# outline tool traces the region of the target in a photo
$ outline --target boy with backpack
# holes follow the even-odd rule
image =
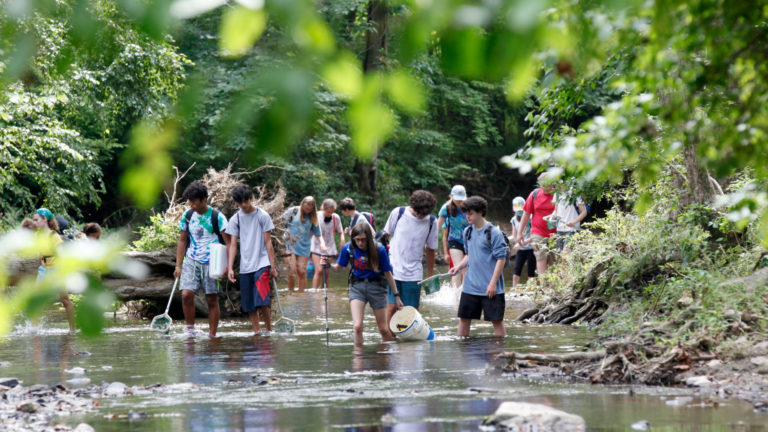
[[[504,234],[484,218],[488,207],[486,200],[478,196],[471,196],[462,205],[462,209],[466,214],[470,224],[464,232],[465,257],[449,271],[453,274],[457,274],[466,267],[467,268],[458,309],[459,324],[457,334],[461,337],[468,337],[472,320],[481,318],[492,323],[495,336],[505,336],[506,332],[503,323],[505,307],[503,270],[509,258],[509,245]]]
[[[233,199],[240,209],[230,220],[225,232],[232,237],[228,247],[228,265],[227,269],[228,277],[231,282],[236,282],[235,273],[233,269],[238,247],[238,239],[240,239],[241,254],[239,269],[240,276],[241,308],[243,312],[247,312],[255,335],[260,333],[259,312],[267,330],[271,332],[271,317],[270,278],[276,279],[278,275],[274,251],[271,238],[271,232],[274,228],[273,221],[267,212],[254,206],[252,202],[253,198],[253,192],[249,187],[243,184],[238,184],[233,189],[231,193]]]
[[[368,212],[357,212],[355,202],[351,197],[346,197],[340,201],[339,208],[343,216],[350,218],[350,225],[344,229],[344,234],[349,235],[350,231],[358,224],[366,224],[370,226],[373,234],[375,234],[375,223],[373,214]]]
[[[227,229],[227,219],[223,214],[207,205],[208,193],[207,187],[201,181],[193,181],[185,190],[182,196],[187,202],[190,207],[182,217],[179,224],[180,236],[177,243],[176,267],[174,271],[174,278],[180,278],[180,289],[182,293],[182,306],[186,324],[188,336],[194,336],[194,324],[195,312],[194,297],[198,291],[203,289],[209,313],[209,337],[216,337],[220,313],[217,280],[209,275],[210,246],[215,243],[229,244],[229,235],[223,232]],[[227,277],[226,271],[219,278]]]
[[[387,236],[392,238],[389,251],[395,281],[398,292],[397,296],[401,296],[402,304],[419,308],[421,288],[418,284],[424,277],[422,263],[422,256],[426,245],[427,272],[429,277],[433,276],[435,260],[435,252],[438,246],[438,233],[437,220],[432,213],[435,209],[436,199],[432,193],[424,190],[415,190],[410,197],[410,206],[404,206],[393,209],[390,214],[383,232]],[[396,309],[396,295],[388,288],[387,324],[391,321]]]

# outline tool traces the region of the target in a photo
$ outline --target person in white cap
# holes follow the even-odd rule
[[[461,206],[466,199],[466,191],[463,185],[454,185],[450,194],[450,198],[440,209],[438,215],[438,225],[442,230],[442,244],[444,256],[450,267],[455,263],[459,263],[464,257],[464,248],[463,231],[469,224],[465,213],[461,210]],[[465,272],[464,270],[451,278],[451,285],[455,288],[462,285]]]
[[[528,278],[536,277],[536,262],[531,241],[531,224],[530,220],[523,228],[521,220],[524,213],[524,208],[526,200],[523,197],[519,196],[514,198],[512,202],[514,214],[510,221],[513,227],[512,239],[516,239],[519,232],[523,234],[521,243],[516,245],[518,249],[515,255],[513,278],[513,286],[519,285],[522,271],[527,262],[528,267],[527,274]]]

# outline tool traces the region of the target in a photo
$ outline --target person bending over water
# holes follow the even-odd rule
[[[338,233],[340,237],[340,244],[345,244],[345,237],[340,216],[334,212],[337,206],[335,201],[329,198],[323,201],[322,206],[322,211],[317,214],[321,231],[326,247],[325,254],[320,248],[320,243],[317,237],[313,237],[311,241],[311,252],[313,264],[316,270],[313,277],[313,288],[317,289],[322,285],[321,257],[324,255],[331,257],[338,255],[335,238],[335,234]]]
[[[352,269],[350,275],[348,290],[349,290],[350,308],[353,321],[354,337],[354,343],[360,346],[363,342],[363,319],[365,304],[370,303],[383,341],[393,341],[386,318],[387,298],[387,284],[395,295],[397,309],[403,308],[403,304],[392,274],[392,267],[385,247],[375,242],[367,225],[361,224],[353,227],[350,233],[351,240],[342,247],[337,263],[330,265],[331,271],[337,272],[351,264]],[[321,265],[326,265],[328,261],[324,256],[321,261]]]

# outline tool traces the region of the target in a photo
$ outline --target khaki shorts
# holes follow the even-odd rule
[[[549,246],[550,237],[544,237],[540,235],[536,234],[531,234],[531,242],[536,260],[547,260],[552,256],[552,251]]]

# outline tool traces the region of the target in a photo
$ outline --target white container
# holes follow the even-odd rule
[[[227,268],[228,263],[227,246],[219,243],[210,244],[209,272],[209,276],[213,279],[219,279]]]
[[[390,327],[391,331],[404,340],[434,340],[435,335],[432,329],[424,320],[416,308],[409,306],[405,306],[394,314],[390,322]]]

